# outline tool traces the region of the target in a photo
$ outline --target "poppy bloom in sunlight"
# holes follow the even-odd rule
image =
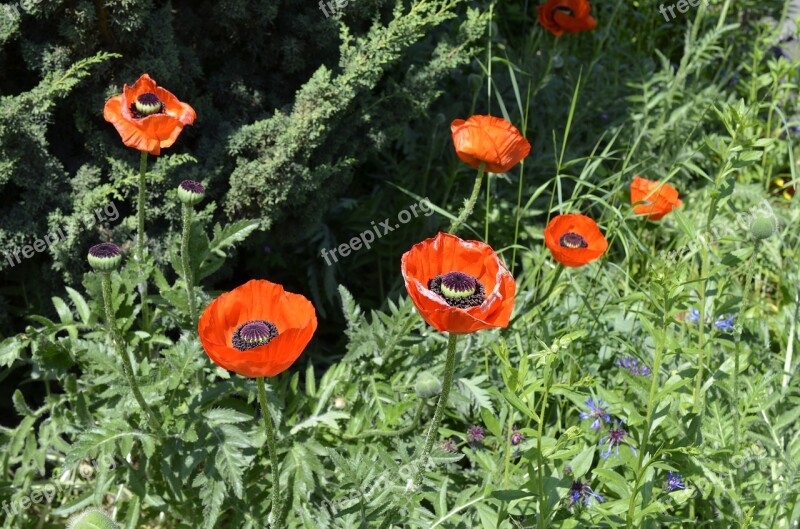
[[[656,181],[652,181],[635,175],[630,189],[631,201],[635,215],[646,215],[648,219],[654,221],[659,220],[675,208],[681,206],[682,202],[678,197],[679,195],[677,190],[669,184]]]
[[[512,276],[489,245],[476,241],[465,241],[454,235],[440,232],[435,238],[428,239],[415,245],[402,256],[402,272],[409,295],[424,320],[439,331],[462,334],[495,327],[507,327],[513,307],[516,284]]]
[[[124,85],[123,93],[108,100],[104,108],[104,119],[114,125],[126,146],[158,156],[162,148],[171,147],[185,126],[192,125],[197,115],[191,106],[178,100],[173,94],[156,84],[147,74],[143,74],[132,86]]]
[[[311,302],[302,295],[285,292],[282,286],[263,280],[251,280],[245,284],[216,298],[204,311],[199,320],[198,329],[201,342],[210,359],[219,366],[247,377],[271,377],[283,372],[298,358],[310,340],[317,327],[316,313]]]
[[[475,115],[466,120],[456,119],[451,124],[451,133],[456,153],[460,160],[477,169],[481,162],[485,162],[485,170],[494,173],[504,173],[508,171],[528,155],[531,147],[527,139],[523,137],[519,130],[506,120],[497,117],[482,115]]]
[[[548,224],[544,232],[545,243],[555,260],[568,267],[580,267],[600,257],[608,249],[608,243],[595,222],[587,216],[576,214],[566,214],[554,217]]]
[[[567,33],[573,33],[595,29],[597,24],[596,20],[590,15],[591,9],[590,3],[586,0],[548,0],[545,4],[538,7],[538,18],[541,25],[557,37]]]

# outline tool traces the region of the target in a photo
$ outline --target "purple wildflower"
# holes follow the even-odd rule
[[[511,440],[511,444],[514,446],[520,445],[525,438],[525,436],[517,429],[516,424],[512,429]]]
[[[591,506],[591,500],[594,499],[600,503],[604,502],[603,497],[595,493],[587,483],[583,483],[579,480],[575,480],[570,489],[567,500],[568,500],[568,507],[571,508],[582,503],[587,506]]]
[[[473,425],[467,430],[467,434],[470,446],[474,448],[476,444],[482,442],[485,437],[485,431],[481,426]]]
[[[694,323],[696,323],[700,321],[700,313],[698,309],[696,308],[692,308],[689,310],[689,314],[686,318],[686,321]]]
[[[608,408],[602,399],[597,399],[589,398],[585,401],[590,411],[584,411],[580,413],[581,420],[594,419],[590,427],[598,431],[604,422],[610,422],[610,416],[608,413]]]
[[[720,317],[714,322],[714,326],[719,330],[728,332],[734,330],[734,324],[735,316],[732,315],[726,318]]]
[[[630,357],[624,357],[616,361],[616,365],[626,370],[631,374],[637,376],[650,376],[651,372],[650,368],[642,362],[641,365],[638,359]]]
[[[685,489],[686,485],[682,480],[682,475],[674,472],[670,470],[668,473],[668,477],[667,481],[665,485],[665,491],[670,492],[681,489]]]
[[[452,453],[457,453],[458,449],[456,442],[452,438],[448,438],[448,439],[442,442],[440,446],[445,452]]]
[[[623,423],[617,421],[609,430],[607,434],[600,439],[598,446],[606,445],[600,454],[603,459],[606,459],[611,456],[612,452],[616,449],[616,454],[619,455],[619,448],[622,443],[627,444],[633,453],[636,454],[636,451],[630,443],[625,439],[628,435],[626,430],[622,426]]]

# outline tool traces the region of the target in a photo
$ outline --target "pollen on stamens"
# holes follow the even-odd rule
[[[164,109],[164,105],[160,98],[155,94],[151,92],[147,92],[139,95],[131,106],[131,111],[137,119],[163,112]]]
[[[274,338],[278,335],[277,327],[271,322],[264,320],[253,320],[245,323],[239,326],[234,333],[232,339],[232,346],[240,351],[245,351],[268,344]]]
[[[576,248],[587,248],[588,244],[585,238],[579,234],[572,232],[568,232],[561,236],[559,243],[562,247],[575,249]]]

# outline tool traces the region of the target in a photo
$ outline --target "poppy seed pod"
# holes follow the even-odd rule
[[[118,525],[113,521],[109,515],[102,511],[93,509],[86,511],[75,516],[68,523],[68,529],[118,529]]]
[[[121,256],[122,252],[119,246],[113,243],[101,243],[90,248],[88,254],[88,261],[94,270],[104,272],[110,272],[116,270],[119,266],[121,262]]]
[[[178,187],[178,197],[181,202],[189,206],[194,206],[200,203],[204,199],[205,193],[205,187],[200,183],[193,180],[183,180]]]
[[[777,228],[775,219],[771,216],[760,216],[762,217],[757,217],[751,222],[750,229],[751,233],[756,240],[763,240],[772,236],[775,232]]]
[[[441,382],[429,372],[425,371],[418,376],[415,386],[415,390],[418,396],[423,399],[427,399],[432,398],[440,394],[442,387]]]

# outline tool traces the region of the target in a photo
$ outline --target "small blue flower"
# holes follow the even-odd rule
[[[598,431],[604,422],[606,423],[610,422],[610,416],[608,412],[608,408],[602,399],[597,399],[589,398],[585,401],[590,411],[584,411],[580,413],[581,420],[594,419],[590,427]]]
[[[665,485],[665,491],[670,492],[681,489],[685,489],[686,485],[682,480],[682,475],[669,470],[668,475],[668,479]]]
[[[689,315],[686,317],[686,321],[690,322],[695,323],[699,322],[700,318],[700,314],[699,310],[695,308],[691,308],[689,311]]]
[[[640,364],[638,359],[630,357],[624,357],[616,361],[616,365],[623,368],[633,375],[638,376],[650,376],[651,372],[650,368],[646,365],[644,363]]]
[[[573,483],[568,494],[568,507],[571,508],[582,503],[587,506],[591,506],[591,500],[594,499],[600,503],[604,502],[603,497],[595,493],[588,484],[583,483],[579,480],[578,480],[573,482]]]
[[[628,445],[632,452],[635,454],[637,453],[633,446],[626,440],[628,435],[626,430],[622,426],[623,422],[616,420],[614,426],[610,428],[607,434],[602,437],[598,443],[599,446],[607,445],[601,451],[601,456],[604,460],[611,456],[613,451],[616,450],[616,454],[620,456],[619,448],[622,443]]]
[[[726,318],[720,317],[714,322],[714,326],[719,330],[729,332],[734,330],[734,326],[735,316],[732,315]]]

